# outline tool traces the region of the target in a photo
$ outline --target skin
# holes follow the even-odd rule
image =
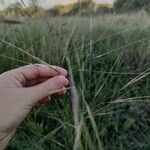
[[[2,150],[5,148],[9,141],[12,137],[16,129],[27,116],[30,111],[31,111],[32,107],[39,103],[41,104],[46,103],[49,101],[50,96],[51,96],[56,92],[54,91],[58,91],[58,95],[64,95],[66,92],[65,87],[67,87],[69,83],[68,79],[66,77],[68,72],[64,69],[56,66],[52,66],[52,68],[48,67],[49,66],[38,64],[34,64],[36,65],[30,65],[26,66],[6,72],[0,75],[0,150]],[[60,89],[61,92],[59,92]]]

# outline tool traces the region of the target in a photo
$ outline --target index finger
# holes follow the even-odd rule
[[[67,71],[63,68],[56,66],[52,66],[50,67],[46,65],[40,64],[31,64],[33,65],[29,65],[21,67],[17,69],[15,69],[17,73],[21,73],[26,80],[33,80],[37,78],[44,77],[53,77],[59,75],[67,76]]]

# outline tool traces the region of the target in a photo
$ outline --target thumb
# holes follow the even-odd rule
[[[44,98],[52,95],[53,93],[54,95],[53,91],[56,91],[62,89],[64,87],[68,86],[69,82],[67,78],[66,77],[62,75],[57,75],[59,76],[56,76],[38,85],[33,87],[27,88],[28,94],[28,98],[30,102],[34,104],[41,100],[41,99],[45,99]]]

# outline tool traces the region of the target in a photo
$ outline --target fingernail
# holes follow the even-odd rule
[[[63,86],[67,86],[69,83],[69,81],[65,76],[61,75],[57,77],[59,78],[57,79],[60,85],[61,84]]]

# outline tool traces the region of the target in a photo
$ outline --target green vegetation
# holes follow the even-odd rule
[[[70,15],[74,15],[78,14],[83,15],[100,14],[107,13],[112,11],[112,7],[114,7],[110,4],[97,4],[91,1],[89,2],[84,2],[72,4],[64,5],[58,5],[53,8],[52,8],[49,10],[45,10],[39,7],[34,4],[32,6],[26,7],[24,8],[20,3],[16,3],[11,5],[4,10],[4,11],[0,13],[4,18],[12,18],[16,19],[17,18],[21,18],[26,19],[27,17],[38,18],[45,17],[49,15],[54,16]]]
[[[8,7],[3,11],[0,13],[3,18],[11,18],[15,19],[20,18],[24,18],[24,19],[28,17],[36,18],[40,18],[44,16],[45,16],[45,10],[43,10],[43,9],[39,7],[34,5],[27,7],[23,8],[23,7],[20,3],[16,3],[14,4],[13,4]]]
[[[71,63],[70,67],[73,71],[79,97],[79,105],[80,109],[79,116],[79,125],[77,128],[77,135],[75,132],[73,117],[73,113],[71,110],[71,103],[70,90],[65,98],[59,97],[55,98],[47,105],[35,107],[28,117],[18,130],[14,138],[7,149],[16,150],[24,149],[29,150],[47,150],[51,149],[58,150],[64,149],[69,150],[73,149],[86,150],[110,149],[113,150],[134,150],[132,149],[147,150],[150,148],[150,132],[149,128],[150,122],[149,116],[150,106],[149,100],[150,96],[150,20],[148,15],[142,12],[132,15],[109,15],[94,17],[52,17],[46,20],[29,20],[26,24],[19,26],[13,26],[6,24],[0,24],[0,55],[1,59],[0,64],[0,71],[1,73],[10,69],[30,63],[37,63],[32,57],[27,55],[17,48],[21,48],[31,54],[50,64],[60,65],[68,69],[66,62],[62,63],[62,59],[67,55]]]
[[[116,12],[124,12],[135,11],[144,10],[148,12],[150,12],[150,1],[148,0],[116,0],[115,4],[114,4]]]
[[[78,15],[76,14],[85,16],[92,15],[98,15],[106,13],[109,13],[113,11],[113,5],[111,4],[100,4],[94,3],[94,2],[90,0],[90,1],[77,2],[77,3],[66,5],[59,5],[47,11],[49,14],[57,16],[63,15],[67,16],[72,15]]]
[[[88,1],[75,3],[73,8],[72,9],[69,13],[69,14],[73,15],[77,14],[84,15],[89,15],[94,13],[95,9],[94,9],[95,7],[95,3],[92,1],[90,0]]]
[[[34,3],[30,6],[29,7],[25,7],[23,3],[22,4],[20,3],[13,4],[11,5],[2,12],[0,12],[0,20],[3,16],[3,18],[12,18],[16,19],[17,18],[21,18],[26,19],[27,17],[34,18],[38,18],[50,16],[65,16],[80,15],[84,16],[95,15],[100,15],[114,13],[118,13],[137,12],[143,10],[147,12],[148,14],[150,11],[150,1],[148,0],[117,0],[113,3],[115,4],[100,4],[96,3],[91,0],[84,0],[82,1],[78,1],[78,2],[66,5],[58,5],[53,8],[49,9],[50,10],[45,10],[37,6],[36,7],[36,3]]]

